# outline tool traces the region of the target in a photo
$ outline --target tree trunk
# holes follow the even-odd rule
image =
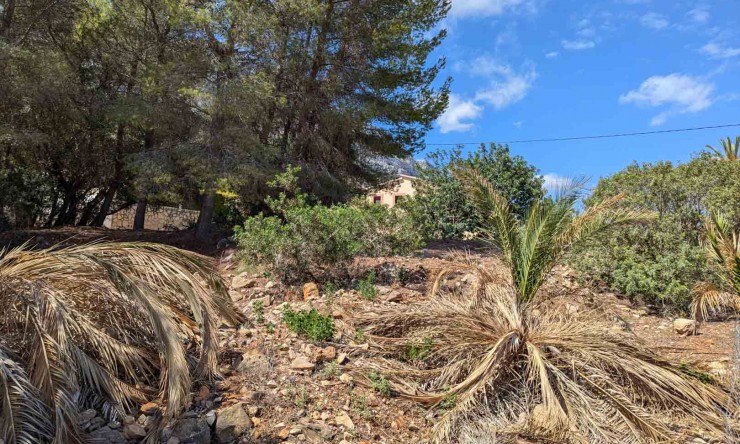
[[[1,15],[0,13],[0,38],[7,40],[9,40],[10,33],[10,29],[13,19],[16,4],[16,0],[6,0],[3,10]]]
[[[215,183],[211,182],[207,183],[203,195],[200,213],[198,218],[196,230],[196,238],[200,240],[207,240],[210,233],[210,230],[215,210],[216,188]]]
[[[134,220],[133,229],[137,231],[140,231],[144,229],[146,212],[147,208],[147,199],[140,199],[137,204]]]
[[[83,211],[78,222],[78,225],[83,226],[87,226],[93,216],[93,214],[96,209],[101,201],[103,194],[102,192],[98,192],[92,201],[88,202],[84,207]]]
[[[107,190],[105,196],[98,213],[92,223],[92,226],[99,227],[103,226],[106,218],[110,212],[110,208],[117,192],[117,184],[112,184]]]

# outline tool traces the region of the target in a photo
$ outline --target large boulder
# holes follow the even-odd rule
[[[243,408],[240,402],[220,411],[217,416],[215,431],[218,439],[220,443],[229,443],[235,441],[250,429],[252,425],[249,417]]]
[[[114,430],[107,426],[105,426],[89,433],[89,438],[97,442],[101,442],[113,444],[126,444],[127,440],[119,430]]]
[[[211,433],[210,428],[205,418],[193,417],[179,420],[172,429],[172,436],[178,439],[180,444],[211,444]]]
[[[695,335],[697,331],[697,325],[696,321],[691,319],[678,318],[673,321],[673,328],[674,332],[680,335],[684,336]]]
[[[234,277],[231,282],[231,288],[234,290],[238,290],[244,288],[250,288],[255,286],[257,282],[255,279],[249,277],[248,273],[244,272]]]
[[[312,282],[304,284],[302,294],[303,292],[303,300],[308,301],[314,299],[318,299],[320,296],[318,285]]]

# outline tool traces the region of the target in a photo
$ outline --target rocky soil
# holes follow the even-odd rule
[[[472,244],[447,244],[424,250],[414,257],[364,259],[355,264],[358,277],[373,271],[379,293],[370,301],[353,289],[332,290],[327,286],[309,282],[293,287],[286,287],[262,275],[242,271],[233,251],[228,249],[215,253],[235,304],[248,318],[248,323],[236,327],[220,326],[221,350],[219,358],[223,379],[215,383],[202,382],[195,385],[190,409],[179,421],[161,434],[161,442],[169,444],[246,443],[428,443],[430,427],[439,415],[414,403],[380,393],[360,383],[353,375],[368,357],[368,345],[350,323],[352,313],[386,304],[402,304],[424,298],[431,278],[458,260],[460,251]],[[698,369],[715,378],[726,378],[731,364],[733,323],[729,320],[704,324],[697,332],[694,325],[655,315],[648,308],[636,306],[616,295],[580,287],[567,269],[559,268],[543,288],[552,294],[554,303],[569,311],[595,311],[613,321],[613,328],[631,331],[661,354]],[[102,442],[133,443],[142,441],[158,408],[154,402],[142,406],[141,411],[120,421],[109,422],[94,410],[84,412],[81,419],[83,429]],[[334,338],[328,342],[315,344],[289,331],[282,319],[285,304],[295,310],[314,309],[333,317],[336,327]],[[686,443],[718,442],[700,432],[686,431]],[[473,277],[459,272],[443,284],[451,286],[466,285]],[[496,262],[469,252],[470,257],[497,269],[506,280],[505,272]]]

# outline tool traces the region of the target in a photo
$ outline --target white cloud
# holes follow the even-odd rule
[[[468,121],[479,117],[484,109],[472,101],[464,100],[455,94],[450,94],[448,107],[444,112],[437,120],[441,133],[458,132],[463,132],[468,131],[473,128],[473,124]],[[466,123],[462,120],[468,120]]]
[[[703,46],[700,50],[703,53],[707,55],[711,58],[721,59],[726,58],[731,58],[740,55],[740,48],[727,47],[713,42],[710,42]]]
[[[523,99],[531,88],[537,77],[536,69],[532,63],[525,64],[521,71],[517,72],[508,65],[500,63],[493,59],[486,57],[480,57],[473,62],[471,66],[472,73],[485,76],[489,78],[490,82],[488,86],[477,91],[475,96],[475,100],[485,102],[491,105],[497,110],[504,108]]]
[[[573,183],[572,179],[564,176],[561,176],[555,173],[548,173],[543,176],[544,181],[543,188],[550,192],[558,190],[563,188]]]
[[[642,26],[655,30],[661,30],[667,28],[669,24],[669,22],[666,17],[660,14],[654,12],[650,12],[640,17],[640,22]]]
[[[691,10],[687,13],[688,17],[693,21],[699,24],[705,23],[710,19],[710,14],[706,6],[701,6]]]
[[[547,53],[546,52],[545,57],[548,59],[554,59],[558,57],[559,53],[556,51],[551,51]]]
[[[516,128],[521,128],[523,124],[523,121],[516,121],[511,124]]]
[[[512,11],[537,12],[538,0],[452,0],[449,16],[453,18],[476,17],[484,17],[497,16]]]
[[[652,119],[651,124],[655,126],[665,123],[670,116],[676,114],[693,113],[701,111],[711,106],[713,102],[714,85],[695,77],[679,73],[675,73],[665,76],[653,76],[647,79],[637,88],[619,97],[619,104],[634,104],[639,106],[656,107],[668,105],[669,109],[660,113]]]
[[[596,45],[593,40],[580,39],[576,40],[562,40],[561,43],[562,47],[567,50],[574,51],[584,50],[594,48]]]

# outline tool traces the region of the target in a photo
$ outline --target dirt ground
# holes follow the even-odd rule
[[[368,346],[348,322],[353,312],[388,304],[402,304],[424,298],[433,276],[441,270],[453,266],[463,253],[491,267],[499,267],[496,261],[480,255],[480,245],[469,243],[445,243],[432,245],[411,257],[361,259],[355,264],[361,275],[373,270],[377,279],[379,293],[374,300],[365,300],[355,290],[343,288],[330,295],[325,285],[305,293],[303,286],[286,287],[262,274],[243,272],[233,246],[215,237],[210,242],[196,242],[191,232],[140,232],[93,229],[61,229],[0,233],[0,247],[27,242],[41,246],[63,243],[79,243],[97,240],[160,242],[210,255],[216,260],[236,305],[250,319],[247,324],[234,327],[222,326],[220,362],[224,379],[216,383],[195,386],[191,414],[206,418],[232,404],[242,403],[251,420],[247,442],[276,443],[428,443],[430,429],[440,414],[403,399],[385,396],[354,381],[351,370],[362,366]],[[718,378],[726,377],[732,356],[733,320],[705,323],[696,336],[679,336],[673,331],[671,319],[651,314],[647,308],[636,305],[616,294],[580,287],[570,270],[558,267],[543,288],[568,310],[595,311],[612,320],[616,326],[631,331],[660,354]],[[338,330],[331,342],[313,345],[289,331],[282,320],[283,306],[287,301],[294,310],[314,308],[334,318]],[[687,434],[685,443],[718,442],[697,432]]]

